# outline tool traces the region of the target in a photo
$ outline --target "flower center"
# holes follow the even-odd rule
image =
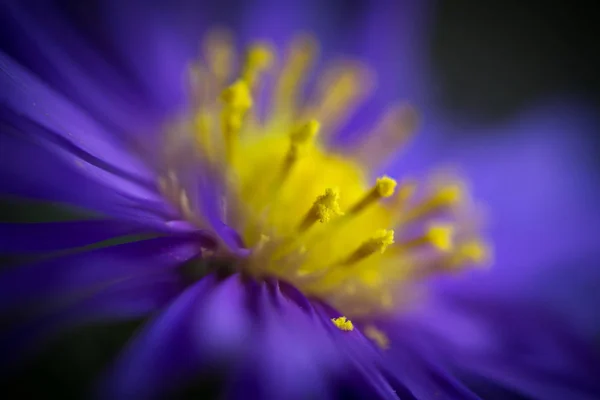
[[[194,64],[190,69],[193,103],[192,116],[185,119],[182,130],[192,141],[195,157],[223,186],[219,216],[221,222],[239,233],[247,252],[235,257],[238,267],[257,277],[273,276],[290,282],[306,294],[326,301],[349,316],[388,309],[406,300],[414,283],[434,273],[452,271],[483,262],[488,252],[472,225],[473,220],[462,212],[470,203],[464,185],[456,179],[438,179],[421,185],[408,180],[398,183],[388,175],[371,180],[371,172],[404,144],[415,125],[415,112],[408,106],[395,106],[389,109],[371,132],[359,143],[343,152],[337,151],[328,144],[335,131],[370,88],[369,73],[363,66],[349,63],[333,66],[317,84],[316,94],[302,106],[300,99],[301,86],[315,53],[315,43],[304,38],[294,42],[276,69],[272,96],[268,98],[266,73],[275,65],[276,56],[269,46],[262,44],[251,45],[241,66],[238,78],[228,85],[234,66],[232,45],[225,35],[212,35],[207,42],[204,64]],[[204,227],[214,226],[202,214],[202,207],[191,201],[180,176],[171,165],[171,176],[167,173],[162,184],[163,190],[178,204],[185,217]],[[333,321],[340,329],[351,330],[353,325],[344,318]]]

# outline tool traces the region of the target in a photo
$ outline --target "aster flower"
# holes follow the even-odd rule
[[[537,379],[520,381],[497,371],[516,367],[508,361],[461,357],[465,354],[431,319],[431,311],[396,315],[417,300],[422,288],[439,276],[451,277],[488,261],[490,251],[481,236],[477,210],[465,184],[452,175],[440,174],[417,181],[376,173],[403,146],[417,124],[417,112],[402,103],[390,107],[367,135],[335,138],[339,125],[371,87],[371,71],[361,64],[344,62],[324,71],[306,105],[299,102],[303,79],[316,53],[316,41],[301,36],[282,52],[263,42],[250,45],[238,62],[229,37],[221,31],[207,36],[201,61],[192,61],[187,70],[188,107],[157,126],[142,102],[138,113],[123,113],[98,92],[88,92],[81,72],[50,47],[46,56],[66,68],[80,87],[68,86],[63,97],[2,53],[2,192],[68,203],[103,213],[101,219],[28,225],[3,225],[3,251],[36,253],[80,247],[122,235],[153,234],[151,238],[106,247],[84,248],[9,268],[0,275],[0,309],[12,318],[25,318],[5,335],[7,361],[44,337],[73,324],[97,320],[130,318],[157,312],[106,373],[100,392],[108,398],[153,398],[185,385],[217,366],[226,366],[230,397],[318,398],[336,395],[340,390],[361,398],[477,398],[456,376],[453,369],[486,376],[535,396],[552,397],[555,389],[565,387],[560,397],[598,393],[591,372],[596,366],[594,356],[571,351],[580,343],[567,332],[554,342],[561,350],[554,360],[573,359],[566,383],[541,387]],[[441,306],[469,311],[469,319],[491,311],[494,324],[512,323],[510,305],[483,305],[451,295]],[[544,368],[528,365],[522,374],[547,372]],[[143,135],[124,131],[123,126],[135,126]],[[68,99],[78,99],[87,110],[83,112]],[[451,321],[460,314],[454,310],[443,315]],[[28,167],[14,170],[26,158]],[[147,126],[160,133],[150,137]]]

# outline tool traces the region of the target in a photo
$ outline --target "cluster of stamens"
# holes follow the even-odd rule
[[[276,56],[267,45],[252,45],[241,66],[239,77],[232,80],[234,52],[230,41],[223,35],[210,37],[206,50],[206,62],[194,64],[190,70],[193,105],[192,116],[184,122],[185,142],[193,145],[197,159],[224,183],[227,189],[222,192],[221,220],[238,232],[248,253],[237,257],[238,267],[258,278],[272,276],[289,281],[306,294],[326,301],[349,317],[387,309],[407,299],[414,284],[433,274],[483,263],[489,257],[487,248],[459,211],[470,205],[464,187],[456,180],[446,179],[434,185],[420,185],[408,180],[399,183],[389,176],[380,176],[371,187],[365,184],[369,173],[403,145],[416,126],[415,111],[403,104],[392,107],[370,133],[342,153],[326,146],[336,129],[372,85],[361,78],[371,76],[364,68],[354,64],[335,66],[318,86],[315,98],[300,106],[300,88],[315,53],[314,43],[306,39],[293,43],[282,65],[278,65],[269,117],[261,117],[254,99],[264,96],[263,76],[276,64]],[[201,205],[191,203],[187,188],[172,173],[164,176],[161,186],[188,219],[200,225],[207,224],[201,215]],[[353,330],[353,324],[345,318],[335,318],[332,322],[342,330]],[[171,171],[180,169],[181,159],[170,160]],[[385,342],[374,327],[371,332],[376,341]],[[223,242],[220,254],[229,250]]]

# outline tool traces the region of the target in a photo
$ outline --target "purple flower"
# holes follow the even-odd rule
[[[597,398],[598,360],[585,337],[597,326],[583,299],[566,306],[545,285],[549,262],[597,246],[594,204],[596,193],[576,157],[577,135],[594,127],[586,112],[560,104],[532,112],[506,128],[514,135],[448,143],[442,133],[460,128],[438,114],[426,95],[429,86],[415,37],[423,29],[426,12],[414,4],[402,5],[402,25],[389,7],[374,7],[365,18],[364,48],[350,49],[381,66],[386,80],[380,81],[373,105],[352,112],[375,86],[373,72],[361,63],[346,61],[318,67],[317,78],[308,73],[316,61],[317,43],[308,36],[286,37],[304,24],[312,8],[270,5],[241,27],[242,39],[256,35],[267,41],[243,43],[245,52],[237,52],[227,31],[199,32],[205,22],[192,4],[182,3],[181,12],[134,3],[108,2],[97,10],[110,21],[113,46],[91,26],[100,57],[52,7],[27,9],[12,3],[3,4],[3,50],[0,54],[0,194],[68,204],[89,212],[77,220],[29,224],[0,223],[2,253],[35,256],[0,273],[0,315],[13,323],[0,337],[4,366],[34,352],[43,340],[79,324],[151,317],[99,380],[98,391],[105,398],[154,398],[164,396],[216,370],[226,378],[225,396],[259,398],[323,398],[353,395],[358,398],[477,398],[477,385],[494,384],[533,398]],[[470,186],[446,169],[423,177],[422,170],[436,161],[460,160]],[[374,122],[374,110],[400,92],[415,106],[395,102]],[[401,158],[394,158],[421,121],[421,139]],[[496,224],[486,230],[478,199],[484,199]],[[402,34],[393,49],[377,38]],[[333,39],[325,35],[322,45],[325,54]],[[407,56],[399,65],[390,50]],[[202,55],[195,55],[203,36]],[[583,233],[577,221],[587,222]]]

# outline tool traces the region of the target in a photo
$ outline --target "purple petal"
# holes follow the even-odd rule
[[[79,105],[108,129],[123,136],[144,133],[155,130],[157,123],[164,115],[156,112],[148,100],[142,96],[139,88],[125,72],[116,68],[117,60],[110,53],[100,54],[85,35],[83,31],[72,26],[73,21],[68,21],[57,7],[50,4],[36,4],[34,8],[27,4],[14,2],[7,5],[5,1],[2,5],[2,33],[13,39],[3,45],[9,54],[32,71],[55,90],[65,95],[74,103]],[[93,13],[97,20],[98,12]]]
[[[110,220],[91,220],[89,221],[71,221],[40,223],[0,223],[0,253],[31,253],[57,251],[87,245],[120,236],[147,233],[149,228],[120,221]]]
[[[17,266],[5,268],[0,275],[0,311],[22,308],[43,301],[47,307],[73,297],[84,295],[92,291],[128,278],[161,273],[174,267],[199,254],[201,243],[195,240],[165,237],[146,240],[97,249]]]
[[[12,362],[24,361],[27,357],[33,355],[38,348],[53,337],[66,330],[80,325],[94,323],[102,323],[118,320],[124,320],[143,317],[159,309],[183,290],[183,283],[175,271],[165,271],[165,274],[137,277],[116,283],[93,294],[89,297],[43,315],[5,331],[0,336],[0,346],[3,356],[0,364],[10,368]]]
[[[84,112],[36,78],[4,53],[0,53],[0,91],[1,95],[0,102],[21,117],[30,120],[34,123],[45,128],[64,141],[106,163],[115,166],[124,172],[148,181],[153,179],[152,172],[138,159],[128,152],[122,140],[117,140]],[[98,176],[101,171],[95,171]]]
[[[228,385],[227,396],[233,398],[243,398],[245,393],[255,398],[267,399],[274,398],[299,399],[328,397],[332,389],[331,379],[344,365],[330,336],[312,310],[311,304],[302,306],[303,302],[298,303],[298,293],[291,293],[287,285],[274,282],[267,284],[258,284],[247,289],[252,291],[252,309],[257,323],[248,339],[248,346],[245,351],[245,358],[236,363],[233,381]]]
[[[260,0],[254,2],[251,7],[246,8],[241,25],[240,35],[244,45],[248,45],[253,40],[267,40],[281,50],[286,49],[294,35],[301,33],[317,34],[319,40],[327,40],[320,33],[331,32],[332,28],[327,22],[326,18],[314,18],[315,15],[323,13],[322,3],[314,0],[300,1],[291,1],[284,4],[275,0]]]
[[[478,399],[475,395],[447,371],[443,370],[422,347],[416,346],[410,341],[406,341],[400,336],[388,331],[391,340],[389,349],[382,351],[369,339],[359,331],[360,325],[352,332],[342,332],[333,326],[327,317],[326,322],[335,336],[337,347],[351,359],[354,370],[351,376],[355,379],[360,379],[364,381],[362,391],[371,394],[365,397],[381,396],[383,398],[411,398],[426,399],[430,398],[451,399]],[[330,312],[321,310],[322,315],[329,317],[335,316]]]
[[[94,180],[77,164],[66,161],[64,150],[46,142],[40,142],[38,137],[30,136],[35,127],[27,127],[28,134],[21,129],[3,123],[0,127],[0,194],[33,198],[66,203],[126,219],[134,219],[147,224],[163,222],[176,217],[162,199],[154,198],[135,197],[115,190],[111,182]]]
[[[561,320],[552,315],[543,307],[518,301],[496,301],[466,294],[441,297],[413,316],[409,317],[395,328],[404,340],[429,349],[438,357],[440,363],[456,370],[462,374],[487,378],[503,386],[535,398],[552,399],[576,398],[587,399],[597,398],[600,393],[597,377],[600,372],[600,359],[594,348],[580,338]]]
[[[324,368],[339,361],[326,332],[290,299],[268,285],[249,282],[236,275],[216,284],[211,278],[205,278],[176,300],[166,312],[146,328],[110,372],[106,392],[112,398],[159,398],[179,385],[192,382],[195,375],[223,365],[230,366],[231,378],[228,395],[234,399],[241,389],[245,396],[256,395],[252,398],[279,398],[283,395],[313,394],[322,387]],[[248,392],[253,386],[257,391]]]
[[[142,83],[149,96],[163,109],[172,111],[186,104],[187,89],[185,85],[186,69],[190,62],[198,58],[203,31],[208,27],[210,15],[208,11],[211,6],[202,2],[188,1],[179,2],[177,7],[166,7],[161,4],[138,0],[125,2],[117,1],[107,1],[102,5],[101,16],[110,28],[107,34],[129,68]]]
[[[586,138],[594,136],[600,122],[592,110],[575,103],[571,104],[562,101],[544,105],[528,112],[504,126],[491,129],[478,129],[479,135],[473,135],[469,143],[455,143],[444,146],[443,158],[460,161],[473,186],[475,197],[486,207],[489,223],[485,232],[494,248],[494,263],[489,270],[472,272],[461,278],[442,283],[456,292],[474,292],[490,298],[509,300],[516,297],[544,303],[547,309],[560,310],[564,315],[566,323],[593,335],[599,331],[600,324],[595,307],[600,279],[595,256],[600,245],[600,215],[597,211],[597,205],[600,200],[600,188],[594,171],[589,163],[593,158]]]
[[[190,378],[198,369],[202,360],[197,353],[197,349],[193,346],[194,338],[190,337],[190,327],[195,321],[191,318],[198,307],[202,305],[202,299],[206,292],[213,287],[213,279],[209,277],[203,279],[188,289],[181,295],[160,315],[146,327],[121,356],[114,367],[109,371],[104,385],[101,390],[102,396],[106,398],[117,399],[126,399],[133,398],[140,399],[161,398],[165,391]]]

